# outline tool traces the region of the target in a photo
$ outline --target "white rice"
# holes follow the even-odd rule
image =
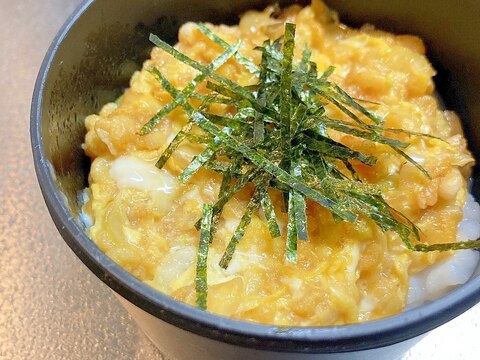
[[[80,204],[81,208],[81,211],[79,215],[80,222],[84,225],[85,229],[87,229],[93,226],[93,219],[85,212],[84,205],[87,204],[90,199],[90,192],[88,188],[86,188],[78,193],[78,200]]]
[[[475,250],[461,250],[455,252],[453,256],[443,261],[430,266],[426,269],[410,277],[408,298],[407,299],[407,308],[412,308],[439,298],[449,292],[455,287],[467,282],[474,273],[479,262],[480,252]],[[466,203],[464,207],[463,218],[458,227],[457,240],[460,241],[472,240],[480,238],[480,206],[475,200],[471,194],[468,194]]]

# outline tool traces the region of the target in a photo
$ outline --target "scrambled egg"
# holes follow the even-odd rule
[[[271,16],[273,9],[245,12],[237,26],[209,25],[214,32],[230,43],[242,39],[241,53],[259,63],[261,54],[253,49],[267,38],[274,39],[282,34],[284,21],[297,23],[296,56],[298,60],[305,45],[309,47],[320,72],[332,64],[336,69],[332,79],[355,98],[370,101],[366,105],[386,119],[386,127],[421,132],[441,138],[411,137],[401,134],[390,135],[412,143],[406,152],[431,174],[431,180],[389,148],[344,134],[330,134],[338,141],[379,158],[375,166],[355,165],[364,180],[382,186],[387,202],[410,218],[422,231],[422,241],[433,243],[456,241],[457,228],[466,196],[466,175],[473,160],[467,149],[456,114],[440,109],[431,77],[436,73],[426,58],[423,42],[415,36],[389,34],[365,25],[361,30],[353,30],[335,21],[330,11],[318,0],[308,7],[290,6],[277,19]],[[193,225],[201,216],[202,204],[217,200],[221,176],[203,169],[184,186],[176,178],[202,147],[185,141],[160,171],[154,164],[173,137],[187,121],[186,115],[180,108],[173,111],[147,136],[136,135],[142,126],[172,99],[147,70],[155,64],[177,89],[183,87],[198,73],[155,47],[143,68],[132,76],[130,86],[118,102],[105,105],[99,114],[86,117],[85,151],[93,160],[89,179],[91,199],[85,208],[95,222],[89,230],[90,236],[107,255],[135,276],[155,288],[181,301],[195,305],[194,277],[199,235]],[[400,312],[405,307],[409,277],[449,254],[415,253],[407,250],[397,235],[383,232],[368,219],[360,219],[357,223],[335,222],[330,213],[315,203],[308,203],[309,241],[299,241],[297,265],[285,261],[285,237],[272,239],[260,212],[254,216],[227,270],[221,269],[218,262],[247,205],[253,189],[247,188],[236,195],[225,208],[208,256],[208,311],[244,320],[281,325],[336,325],[380,318]],[[204,64],[210,63],[223,50],[200,32],[194,22],[181,26],[177,49]],[[233,58],[217,71],[240,85],[254,84],[257,80]],[[285,235],[286,215],[281,212],[279,195],[271,192]],[[344,118],[335,108],[328,108],[333,118]],[[218,105],[220,115],[225,109]],[[202,84],[199,91],[207,91]]]

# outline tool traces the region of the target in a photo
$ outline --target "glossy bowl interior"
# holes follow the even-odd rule
[[[174,44],[179,26],[189,20],[234,23],[238,21],[238,14],[251,7],[262,8],[269,2],[256,0],[225,1],[209,0],[197,1],[177,0],[88,0],[76,11],[58,34],[47,54],[39,74],[32,103],[31,132],[35,168],[44,197],[53,219],[64,239],[81,260],[103,281],[126,300],[154,316],[181,329],[224,342],[257,349],[303,353],[330,353],[365,350],[394,344],[422,334],[460,314],[480,301],[480,269],[470,281],[437,301],[389,318],[361,324],[323,328],[286,328],[249,323],[221,317],[178,302],[138,281],[106,257],[86,235],[84,227],[78,218],[79,212],[78,192],[87,186],[88,161],[83,154],[81,146],[85,132],[84,119],[86,115],[97,112],[103,104],[118,97],[126,86],[131,75],[149,55],[148,33],[153,32]],[[413,1],[373,0],[368,2],[337,0],[327,2],[340,12],[343,22],[354,25],[369,22],[387,30],[420,35],[426,42],[431,60],[439,71],[436,81],[439,92],[448,108],[457,111],[462,117],[471,148],[477,159],[480,149],[480,43],[475,37],[480,27],[476,14],[480,14],[480,2],[464,0],[461,7],[456,1],[438,0]],[[473,193],[479,196],[478,171],[473,177]],[[286,5],[292,1],[280,1]]]

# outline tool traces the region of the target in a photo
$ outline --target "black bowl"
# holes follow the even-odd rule
[[[248,8],[262,8],[269,2],[254,0],[229,1],[147,0],[88,0],[75,11],[54,40],[40,69],[32,103],[31,120],[31,137],[36,171],[43,195],[56,226],[69,246],[92,271],[118,294],[141,326],[160,348],[178,358],[189,358],[194,354],[197,359],[254,357],[259,358],[310,358],[310,354],[323,354],[327,357],[340,358],[342,352],[349,359],[352,354],[377,358],[382,351],[388,351],[388,358],[403,351],[419,336],[459,315],[480,301],[480,275],[475,277],[439,300],[385,319],[360,324],[332,327],[288,328],[250,323],[221,317],[176,301],[140,282],[106,257],[88,237],[79,218],[78,193],[87,186],[88,162],[80,148],[85,134],[84,119],[86,115],[97,112],[103,104],[118,97],[134,70],[139,68],[149,53],[148,33],[152,31],[173,44],[180,24],[190,20],[235,23],[240,13]],[[436,81],[439,92],[448,108],[456,111],[462,117],[471,148],[476,156],[480,150],[480,67],[480,43],[476,38],[479,28],[480,2],[472,0],[459,3],[447,0],[417,1],[374,0],[370,2],[338,0],[330,2],[342,15],[342,20],[354,25],[370,22],[386,30],[420,35],[426,41],[430,58],[439,72]],[[476,171],[473,177],[473,192],[478,194],[479,189]]]

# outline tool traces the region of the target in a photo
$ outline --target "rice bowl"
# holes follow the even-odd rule
[[[354,223],[338,222],[320,207],[308,202],[309,242],[299,242],[298,266],[283,259],[287,219],[282,215],[279,193],[270,193],[284,239],[270,237],[264,214],[254,215],[228,268],[218,267],[226,242],[235,232],[253,189],[247,188],[234,195],[226,205],[209,251],[208,270],[208,310],[240,319],[289,326],[336,325],[371,320],[396,314],[407,305],[421,304],[443,295],[451,286],[462,284],[470,278],[478,261],[478,252],[467,250],[447,260],[445,253],[415,253],[401,246],[399,238],[382,232],[366,218],[360,218]],[[385,127],[413,131],[417,129],[431,138],[412,136],[406,153],[430,172],[431,180],[386,145],[331,131],[328,136],[353,149],[377,157],[375,165],[367,166],[357,162],[352,165],[364,181],[378,185],[391,205],[419,225],[423,243],[456,242],[459,222],[459,241],[474,240],[479,224],[475,217],[460,221],[467,186],[465,177],[473,161],[468,151],[455,114],[441,109],[435,98],[432,76],[435,72],[424,56],[424,45],[419,38],[407,35],[397,36],[366,26],[359,30],[350,29],[335,20],[335,15],[317,0],[309,7],[292,6],[273,16],[274,8],[244,13],[237,27],[208,25],[217,35],[232,44],[240,38],[243,42],[240,52],[256,64],[260,63],[258,47],[268,38],[272,40],[281,37],[284,21],[297,22],[296,56],[300,57],[302,48],[308,48],[320,72],[334,65],[333,81],[385,119]],[[167,114],[155,130],[145,136],[137,135],[148,120],[168,104],[170,96],[151,74],[152,67],[158,67],[176,88],[184,88],[196,75],[196,71],[157,48],[153,48],[151,58],[132,78],[129,88],[118,101],[105,105],[99,114],[87,117],[85,151],[93,160],[90,175],[90,199],[84,207],[94,220],[89,235],[109,257],[140,279],[155,288],[191,305],[195,304],[194,282],[198,235],[192,224],[201,217],[201,203],[216,203],[222,195],[220,175],[202,169],[183,185],[179,179],[183,170],[203,149],[201,144],[184,141],[159,171],[153,164],[182,131],[187,115],[178,108]],[[180,27],[177,49],[196,60],[207,64],[220,54],[219,47],[192,22]],[[242,64],[233,60],[218,68],[218,73],[243,86],[252,86],[255,78]],[[226,105],[213,104],[215,115],[236,117]],[[326,110],[329,118],[346,120],[341,111],[331,106]],[[199,84],[199,93],[205,93],[205,84]],[[477,203],[469,203],[468,208],[476,209]],[[193,134],[203,134],[194,128]]]
[[[158,9],[151,3],[142,3],[126,12],[127,2],[116,2],[114,7],[109,1],[87,3],[70,19],[54,42],[41,70],[32,107],[32,137],[36,169],[44,196],[53,218],[66,241],[89,268],[125,299],[128,299],[129,309],[156,344],[181,358],[185,358],[194,353],[201,359],[203,354],[199,349],[209,346],[210,352],[218,357],[228,353],[227,349],[234,348],[237,355],[250,356],[253,352],[261,358],[285,358],[278,351],[303,358],[300,353],[335,353],[347,351],[347,359],[361,354],[363,350],[399,343],[395,348],[389,348],[388,357],[410,345],[401,342],[425,332],[456,316],[475,304],[479,299],[478,278],[472,278],[465,285],[434,302],[386,319],[363,324],[331,328],[279,328],[241,322],[212,315],[175,301],[139,282],[109,260],[84,234],[81,225],[70,221],[72,216],[77,217],[77,192],[83,188],[76,178],[85,179],[85,170],[81,158],[73,159],[68,155],[76,152],[81,141],[77,134],[82,124],[64,126],[64,119],[73,119],[73,111],[83,115],[97,111],[89,99],[104,90],[107,83],[117,87],[117,83],[101,82],[110,77],[105,59],[121,59],[121,51],[129,52],[135,46],[129,42],[122,43],[101,59],[88,54],[76,45],[107,21],[107,29],[110,19],[100,18],[102,11],[115,8],[116,19],[132,30],[140,19],[148,24],[153,22]],[[432,41],[430,47],[435,55],[458,76],[457,80],[464,90],[466,108],[457,108],[451,99],[455,97],[455,84],[445,92],[445,82],[441,87],[441,92],[449,106],[466,116],[469,136],[475,149],[476,129],[468,120],[476,104],[472,81],[477,77],[464,77],[464,67],[456,65],[444,50],[453,44],[448,34],[436,42],[436,35],[443,32],[431,23],[417,23],[413,15],[400,21],[396,15],[400,3],[392,3],[382,12],[383,3],[371,5],[372,18],[383,14],[385,28],[389,19],[393,27],[408,27]],[[161,5],[161,14],[175,14],[176,19],[193,19],[212,20],[213,4],[207,1],[202,4],[203,10],[194,9],[179,1],[167,2]],[[233,14],[246,10],[242,4],[230,4],[215,13],[226,20]],[[50,102],[52,89],[62,90],[64,106]],[[338,2],[350,19],[361,19],[361,13],[353,3],[351,11]],[[77,69],[95,66],[97,78],[81,76]],[[465,33],[466,22],[455,22],[458,32],[450,33],[452,37]],[[175,22],[163,28],[166,36],[174,36]],[[464,60],[471,65],[470,71],[476,72],[475,63],[466,51]],[[151,323],[137,313],[140,308],[149,316]],[[58,136],[67,137],[71,142],[55,142]],[[422,13],[417,2],[408,5]],[[48,162],[53,163],[54,179],[49,169]],[[69,75],[81,80],[71,83]],[[104,31],[102,36],[111,38],[112,34]],[[178,16],[178,6],[186,11]],[[194,334],[201,334],[201,340],[195,340]],[[87,102],[77,103],[80,95]],[[443,9],[445,2],[434,5]],[[167,337],[168,332],[177,335],[172,338]],[[88,56],[88,62],[83,63],[84,56]],[[432,12],[432,19],[436,18],[436,12]],[[63,71],[59,73],[60,60]],[[192,349],[194,342],[199,347]],[[254,352],[252,348],[264,350]],[[470,49],[476,49],[473,42]],[[465,12],[465,18],[471,13]],[[169,338],[168,344],[163,341]]]

